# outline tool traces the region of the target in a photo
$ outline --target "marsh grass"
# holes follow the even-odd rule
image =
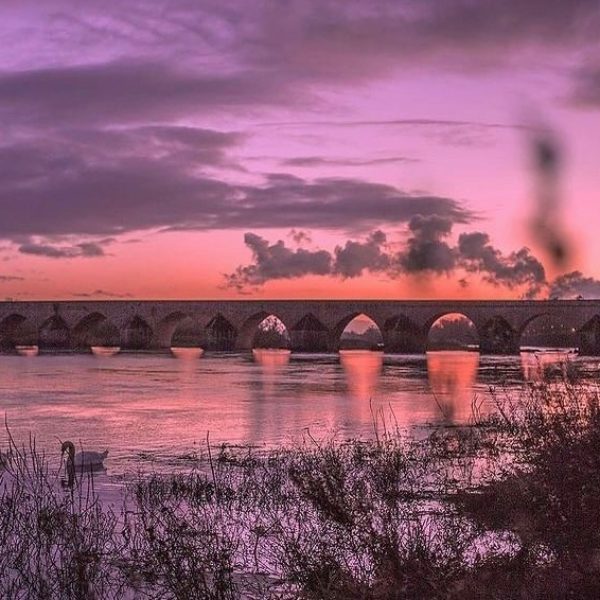
[[[0,598],[71,598],[76,599],[109,597],[110,592],[118,590],[118,583],[108,558],[118,553],[117,538],[114,534],[116,519],[112,511],[101,505],[94,490],[93,477],[87,477],[75,487],[64,489],[59,473],[53,473],[44,454],[38,451],[32,437],[27,446],[19,448],[9,435],[9,447],[3,469],[0,474]]]
[[[80,473],[72,486],[63,487],[61,475],[30,439],[28,446],[19,449],[10,437],[0,476],[0,598],[84,599],[117,598],[231,599],[235,598],[378,599],[391,598],[600,598],[600,401],[597,391],[565,381],[529,387],[518,399],[495,394],[496,412],[470,427],[439,427],[425,440],[418,442],[401,437],[396,425],[378,427],[373,441],[319,441],[309,438],[297,447],[260,454],[252,450],[208,445],[205,455],[188,474],[146,476],[128,485],[123,509],[117,514],[98,500],[92,474]]]

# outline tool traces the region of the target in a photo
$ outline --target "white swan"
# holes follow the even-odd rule
[[[103,452],[85,451],[75,453],[75,445],[70,441],[66,441],[62,443],[61,450],[61,455],[67,454],[67,470],[80,470],[93,471],[105,469],[104,468],[103,460],[108,456],[108,449]]]

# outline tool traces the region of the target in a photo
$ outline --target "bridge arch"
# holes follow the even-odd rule
[[[71,333],[69,328],[63,318],[58,315],[54,315],[45,320],[40,327],[38,333],[38,346],[41,351],[62,351],[71,349]]]
[[[75,325],[71,331],[71,344],[73,349],[78,350],[91,351],[91,348],[96,346],[105,347],[119,347],[121,342],[118,328],[103,314],[99,312],[94,312],[85,316]]]
[[[436,319],[430,318],[426,324],[426,350],[479,350],[480,342],[479,333],[475,324],[471,318],[466,314],[462,312],[448,312],[441,313]]]
[[[519,354],[519,334],[502,315],[495,315],[486,321],[483,325],[479,327],[480,352],[483,354]]]
[[[404,314],[400,314],[387,319],[384,324],[383,331],[385,351],[389,353],[410,354],[421,354],[425,352],[427,339],[427,334],[423,327],[420,326]]]
[[[220,312],[208,322],[205,329],[206,337],[206,349],[216,351],[231,351],[235,349],[238,333],[236,329],[229,320],[224,317]]]
[[[156,328],[156,336],[158,343],[161,348],[167,349],[171,347],[173,335],[179,324],[186,320],[190,319],[190,315],[181,311],[174,311],[167,315],[167,316],[160,320]]]
[[[579,352],[580,354],[597,356],[600,355],[600,316],[596,314],[579,328]]]
[[[579,324],[572,321],[569,315],[559,315],[548,312],[541,312],[530,317],[523,322],[518,332],[519,348],[536,347],[567,348],[578,348],[580,339]]]
[[[329,348],[329,330],[313,313],[309,312],[296,322],[290,329],[290,341],[291,349],[295,352],[327,352]]]
[[[377,348],[383,350],[384,339],[382,330],[376,320],[368,314],[358,311],[347,315],[338,322],[332,330],[331,335],[331,349],[335,351],[342,349],[373,349]],[[357,333],[353,336],[352,334],[348,335],[348,328],[352,329],[351,325],[353,325]]]
[[[23,345],[33,345],[37,344],[37,330],[33,324],[24,316],[18,313],[14,313],[9,315],[0,321],[0,351],[5,352],[15,352],[16,346]]]
[[[127,322],[121,332],[121,348],[128,350],[147,350],[152,348],[152,343],[154,332],[148,323],[139,315],[135,315],[129,322]]]
[[[250,350],[257,344],[264,348],[269,347],[274,348],[281,347],[290,348],[290,337],[288,328],[282,319],[276,314],[265,311],[261,311],[248,317],[241,327],[237,340],[237,349],[244,350]],[[260,326],[269,319],[273,335],[267,336],[262,336],[263,340],[259,342]]]
[[[206,331],[203,326],[190,316],[178,321],[172,333],[169,343],[169,348],[205,348],[207,340]]]

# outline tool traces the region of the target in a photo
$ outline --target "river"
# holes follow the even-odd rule
[[[286,351],[256,351],[252,354],[207,354],[199,358],[193,350],[182,350],[175,356],[159,354],[118,354],[114,356],[74,355],[0,356],[0,407],[12,436],[20,444],[35,436],[37,446],[59,462],[61,440],[71,439],[79,449],[108,450],[107,475],[118,480],[140,470],[165,472],[190,465],[193,457],[204,452],[208,435],[212,444],[252,445],[262,449],[296,443],[309,435],[320,439],[333,436],[341,440],[353,437],[366,437],[374,435],[374,415],[379,415],[379,429],[397,427],[410,433],[435,424],[463,424],[471,421],[473,398],[477,398],[484,412],[490,407],[490,386],[515,394],[527,381],[538,380],[543,370],[563,371],[565,359],[592,379],[598,371],[600,360],[555,353],[500,357],[481,356],[476,352],[430,352],[425,356],[393,355],[367,351],[343,351],[338,355],[290,354]],[[7,430],[2,433],[0,448],[6,447]]]

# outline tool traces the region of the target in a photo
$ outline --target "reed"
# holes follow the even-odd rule
[[[80,473],[71,487],[32,440],[19,448],[9,434],[0,477],[0,597],[56,599],[146,598],[207,599],[262,598],[409,598],[600,598],[600,399],[596,390],[565,381],[530,387],[518,399],[495,394],[497,411],[470,427],[437,428],[420,443],[403,437],[395,426],[377,424],[375,439],[347,441],[306,439],[300,446],[264,453],[208,445],[206,455],[190,473],[167,476],[149,475],[128,485],[122,510],[116,514],[99,501],[92,474]]]

